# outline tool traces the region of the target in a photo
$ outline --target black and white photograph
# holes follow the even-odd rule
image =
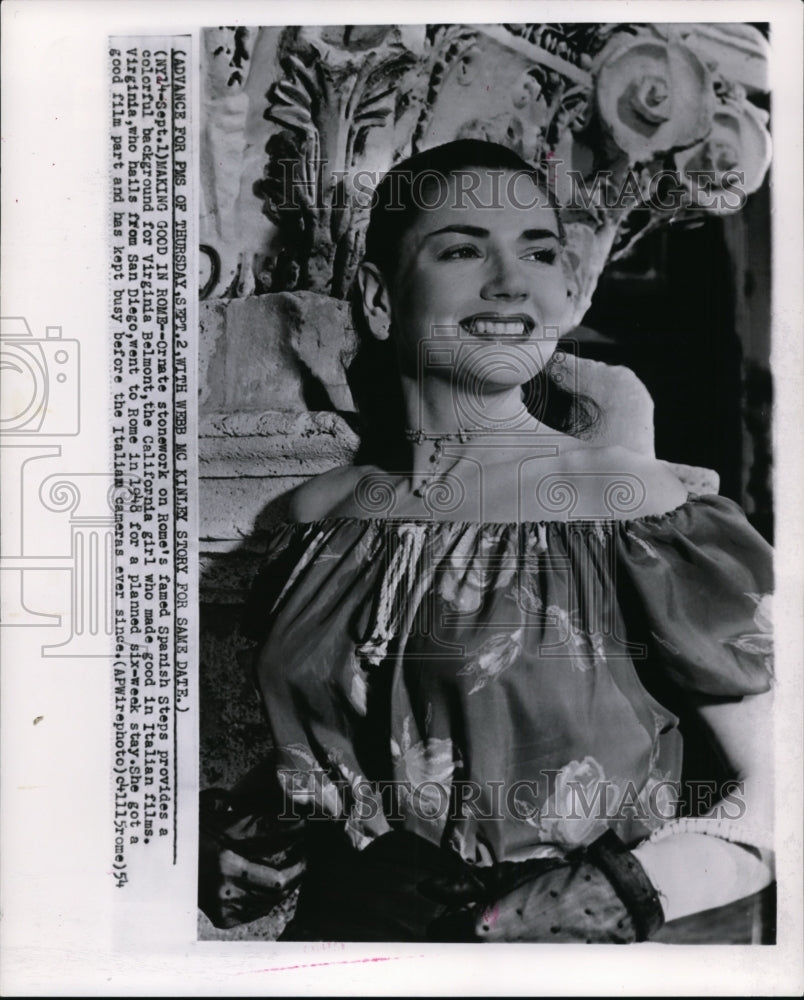
[[[0,990],[9,996],[514,995],[797,995],[804,989],[802,839],[802,413],[802,8],[788,0],[687,2],[344,2],[7,0],[3,7],[3,298],[0,319],[2,891]]]
[[[282,940],[771,943],[775,940],[771,747],[773,540],[770,349],[768,32],[766,24],[525,23],[216,28],[202,31],[200,387],[202,572],[200,907],[214,926]]]

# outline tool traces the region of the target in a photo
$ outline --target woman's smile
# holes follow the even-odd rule
[[[510,315],[495,313],[482,313],[467,317],[461,320],[459,325],[462,330],[474,337],[496,339],[507,339],[521,341],[528,339],[536,324],[534,318],[525,314],[518,314]]]

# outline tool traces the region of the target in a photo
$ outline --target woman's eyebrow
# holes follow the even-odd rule
[[[446,233],[455,233],[483,238],[489,236],[489,231],[485,228],[462,224],[451,224],[426,234],[425,238],[428,239],[435,236]]]
[[[529,241],[547,239],[551,238],[559,241],[559,235],[554,231],[549,229],[538,228],[536,229],[529,229],[522,232],[519,239]]]
[[[489,237],[490,233],[486,228],[463,224],[452,224],[426,234],[425,239],[447,233],[454,233],[481,238]],[[524,240],[559,239],[558,234],[553,230],[541,228],[524,230],[517,239]]]

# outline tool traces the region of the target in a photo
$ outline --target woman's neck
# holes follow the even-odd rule
[[[524,434],[530,439],[545,428],[525,407],[519,385],[493,393],[467,392],[439,378],[421,381],[402,375],[402,386],[408,438],[411,442],[411,463],[412,487],[417,496],[422,496],[429,486],[446,473],[456,460],[455,446],[460,447],[460,442],[470,442],[475,460],[492,461],[504,439],[509,445]]]
[[[522,399],[521,387],[517,386],[495,392],[482,392],[451,385],[443,379],[424,379],[419,381],[404,374],[401,379],[407,429],[418,432],[430,439],[440,436],[457,436],[467,433],[481,434],[520,430],[534,431],[540,427],[539,421],[527,410]]]

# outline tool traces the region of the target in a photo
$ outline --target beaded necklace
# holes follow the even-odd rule
[[[463,443],[483,435],[494,432],[480,429],[474,430],[461,429],[452,433],[429,433],[419,430],[406,429],[405,434],[407,440],[419,444],[429,441],[433,441],[433,452],[428,460],[432,467],[423,477],[419,485],[413,489],[413,494],[418,497],[423,497],[427,489],[439,474],[443,452],[445,442],[456,441]]]

